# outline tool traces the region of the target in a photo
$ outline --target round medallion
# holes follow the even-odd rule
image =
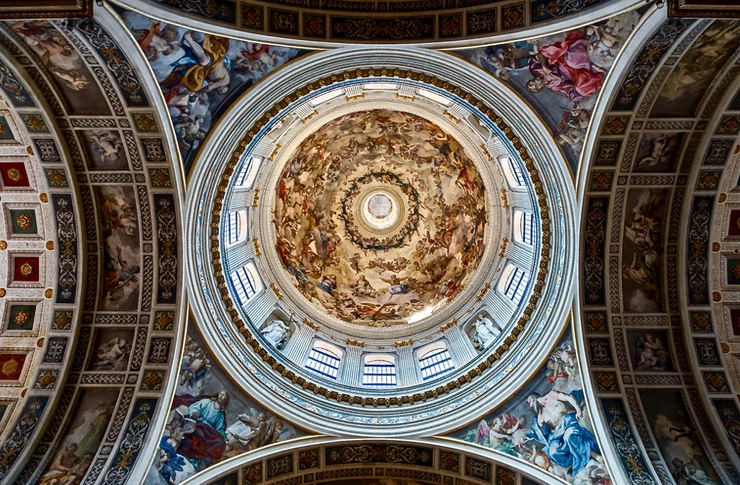
[[[24,310],[20,310],[15,316],[13,321],[15,325],[19,326],[23,326],[24,325],[30,320],[30,313]]]
[[[390,197],[382,193],[378,194],[372,194],[365,205],[365,212],[372,220],[371,224],[373,227],[382,228],[381,223],[382,220],[388,218],[391,222],[395,220],[395,218],[389,218],[394,209],[394,205]]]
[[[21,173],[18,169],[14,168],[10,168],[7,172],[7,174],[10,179],[11,180],[15,182],[20,182],[22,178],[22,174]]]
[[[33,266],[30,263],[26,262],[21,265],[20,270],[21,275],[25,277],[31,276],[33,274],[34,270]]]
[[[17,216],[16,221],[16,225],[22,229],[27,230],[25,229],[29,229],[32,225],[32,220],[30,216],[26,214],[22,213]]]

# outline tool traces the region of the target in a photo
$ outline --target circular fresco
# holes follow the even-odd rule
[[[455,297],[478,266],[485,250],[484,237],[487,220],[485,186],[475,166],[458,141],[425,118],[405,112],[375,109],[351,113],[329,121],[305,139],[288,159],[278,183],[274,213],[277,251],[296,288],[310,301],[332,316],[347,322],[373,326],[401,324],[419,320]]]

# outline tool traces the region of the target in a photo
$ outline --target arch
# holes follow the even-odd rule
[[[484,471],[477,482],[512,483],[550,484],[566,482],[555,481],[541,469],[525,461],[499,451],[437,437],[411,440],[384,440],[372,438],[360,440],[323,436],[313,436],[275,444],[217,464],[190,478],[185,484],[212,483],[231,475],[242,479],[235,483],[325,483],[335,477],[353,481],[381,476],[396,477],[419,481],[429,480],[435,483],[473,483],[461,480],[460,475],[469,467]],[[287,473],[273,478],[266,478],[267,462],[277,456],[282,457],[290,454],[294,464]],[[330,456],[343,450],[350,453],[354,451],[373,452],[373,459],[365,461],[361,458],[345,462],[333,461]],[[400,450],[409,453],[413,458],[400,464],[396,458]],[[308,465],[295,465],[299,458],[312,455],[316,460],[307,460]],[[498,481],[503,476],[511,477],[514,481]],[[254,481],[249,482],[243,478],[248,476]]]

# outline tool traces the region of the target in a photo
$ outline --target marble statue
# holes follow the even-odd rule
[[[290,331],[287,325],[280,320],[273,320],[263,328],[261,329],[261,333],[276,349],[282,349],[287,342]]]
[[[478,350],[482,350],[490,346],[495,340],[501,332],[500,328],[489,318],[481,314],[475,324],[476,332],[473,341],[474,345]]]

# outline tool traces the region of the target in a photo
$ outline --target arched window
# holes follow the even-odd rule
[[[452,101],[446,97],[436,93],[432,91],[421,88],[417,90],[417,94],[425,98],[435,102],[445,107],[449,107],[452,103]]]
[[[519,162],[514,160],[509,157],[500,157],[499,160],[500,164],[509,185],[515,188],[525,186],[525,176],[522,167]]]
[[[256,156],[250,157],[250,159],[243,163],[236,182],[237,187],[246,188],[250,188],[255,180],[263,158]]]
[[[341,360],[342,352],[339,348],[325,342],[319,340],[315,341],[305,365],[306,368],[322,376],[332,379],[336,379],[338,374],[339,366]]]
[[[418,355],[422,378],[424,380],[431,379],[444,374],[454,369],[454,365],[449,351],[444,342],[435,342],[419,350]]]
[[[339,88],[324,93],[312,99],[309,103],[313,108],[317,107],[331,100],[343,95],[345,92],[343,88]]]
[[[516,241],[531,245],[533,244],[534,228],[534,216],[532,213],[518,210],[514,214],[514,236]]]
[[[227,247],[243,240],[246,238],[246,211],[242,210],[228,213],[225,228],[225,243]]]
[[[500,280],[499,287],[499,291],[511,300],[515,304],[519,304],[523,298],[529,279],[529,274],[522,269],[510,263],[505,269]]]
[[[243,267],[231,273],[231,280],[239,300],[240,305],[243,305],[263,289],[261,280],[253,263],[249,262]]]
[[[366,355],[363,373],[363,385],[370,387],[391,387],[397,385],[395,360],[392,356],[382,355]]]

